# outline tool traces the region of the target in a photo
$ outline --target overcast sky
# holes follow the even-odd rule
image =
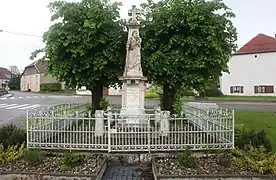
[[[51,0],[0,0],[0,30],[22,33],[41,36],[48,28],[50,23],[50,15],[49,11],[46,7]],[[276,25],[275,21],[276,13],[275,6],[276,8],[276,0],[225,0],[225,3],[233,10],[236,15],[234,22],[234,24],[238,30],[238,45],[240,46],[246,43],[253,37],[259,33],[263,33],[268,35],[273,36],[276,31]],[[28,36],[23,36],[0,32],[0,67],[7,67],[11,65],[16,65],[21,69],[32,62],[29,58],[31,52],[44,46],[41,38]],[[138,5],[146,1],[144,0],[116,0],[122,2],[123,6],[121,10],[121,16],[125,19],[127,16],[127,9],[131,8],[132,4]]]

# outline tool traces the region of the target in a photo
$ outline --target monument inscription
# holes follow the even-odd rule
[[[140,89],[135,87],[127,87],[126,89],[127,93],[126,91],[127,95],[127,100],[129,107],[139,107],[139,99]]]

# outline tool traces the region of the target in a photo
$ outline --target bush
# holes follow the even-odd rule
[[[61,88],[61,84],[59,83],[43,83],[41,84],[40,85],[40,91],[47,92],[59,91],[63,90]]]
[[[66,153],[65,153],[63,158],[62,161],[61,169],[63,172],[68,171],[75,167],[80,165],[84,162],[85,158],[85,157],[86,156],[82,155],[72,152],[68,152]]]
[[[235,147],[242,149],[246,147],[248,145],[252,145],[252,146],[257,148],[261,146],[264,146],[265,149],[270,152],[272,151],[272,147],[271,143],[267,137],[265,132],[264,130],[258,131],[254,131],[256,130],[246,128],[242,126],[237,126],[235,129]]]
[[[24,156],[24,160],[29,164],[33,166],[36,166],[42,163],[43,159],[43,155],[40,151],[36,150],[29,149],[25,152]]]
[[[191,168],[195,167],[195,158],[192,154],[192,151],[190,150],[185,150],[180,154],[179,163],[180,165],[187,168]]]
[[[248,146],[247,146],[243,149],[236,149],[232,150],[232,160],[234,164],[242,170],[251,171],[263,174],[276,174],[276,155],[274,154],[267,153],[267,151],[263,146],[258,148],[254,148],[254,147],[250,145]]]
[[[223,93],[216,87],[212,87],[214,88],[207,88],[205,92],[205,96],[208,97],[218,97],[223,96]]]
[[[9,124],[11,125],[7,125],[0,127],[0,143],[3,144],[4,149],[5,149],[9,148],[7,147],[13,145],[18,145],[25,144],[26,142],[26,134],[25,130],[22,129],[15,126],[15,125]]]
[[[109,105],[109,101],[107,100],[105,99],[107,98],[102,98],[101,97],[100,106],[103,110],[107,110],[107,109]]]
[[[223,166],[226,167],[230,167],[232,162],[231,159],[232,157],[230,153],[224,153],[218,156],[218,163],[217,161],[218,164]]]
[[[154,92],[146,92],[145,94],[145,98],[156,99],[160,98],[160,95],[158,93]]]
[[[196,93],[192,90],[187,90],[189,89],[185,90],[182,92],[181,93],[182,96],[194,96],[192,97],[196,96]]]
[[[0,164],[2,164],[8,162],[14,161],[22,158],[25,152],[25,145],[23,144],[21,144],[20,148],[19,145],[14,145],[10,146],[5,150],[4,146],[2,145],[4,144],[0,144]]]

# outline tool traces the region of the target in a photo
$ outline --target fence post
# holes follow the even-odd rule
[[[160,113],[161,109],[159,105],[158,107],[155,108],[155,125],[159,124],[160,122]]]
[[[233,130],[232,135],[232,148],[236,147],[235,146],[235,112],[236,111],[232,110],[232,132]]]
[[[26,129],[27,143],[26,141],[27,145],[27,150],[29,147],[29,120],[28,116],[29,112],[28,114],[29,111],[27,109],[26,114]]]
[[[160,124],[160,128],[162,136],[168,136],[169,131],[170,129],[169,122],[170,112],[168,111],[161,111],[160,116],[161,119]]]
[[[95,136],[103,136],[104,132],[104,111],[102,110],[96,110],[95,113]]]
[[[108,126],[108,130],[107,128],[108,132],[108,152],[111,152],[111,132],[110,131],[111,127],[109,126],[111,126],[112,116],[112,111],[111,107],[108,107],[107,110],[107,114],[108,118],[107,116]]]
[[[150,148],[151,138],[150,133],[151,135],[151,127],[150,129],[151,123],[151,115],[148,115],[144,114],[143,117],[143,119],[147,118],[147,123],[148,137],[147,142],[148,140],[148,150],[149,154],[151,149]]]

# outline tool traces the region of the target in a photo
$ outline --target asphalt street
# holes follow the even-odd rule
[[[56,104],[68,103],[79,102],[85,102],[89,100],[89,98],[87,97],[73,96],[66,96],[48,95],[35,93],[23,92],[9,92],[13,94],[12,96],[10,95],[1,96],[0,99],[0,125],[11,123],[11,122],[17,125],[21,124],[23,118],[21,117],[26,117],[27,110],[28,112],[32,112],[36,110],[51,107]]]
[[[0,125],[11,123],[21,126],[24,125],[23,120],[26,115],[26,111],[30,112],[41,109],[51,107],[56,104],[71,103],[84,103],[92,101],[90,96],[70,96],[52,95],[35,93],[25,92],[9,92],[13,94],[11,94],[0,97]],[[221,102],[221,101],[216,103],[223,108],[239,110],[262,111],[271,111],[276,112],[276,103],[239,102],[225,102],[227,101]],[[108,99],[111,104],[121,104],[121,96],[109,96]],[[145,100],[145,106],[157,106],[160,102],[157,100]]]

